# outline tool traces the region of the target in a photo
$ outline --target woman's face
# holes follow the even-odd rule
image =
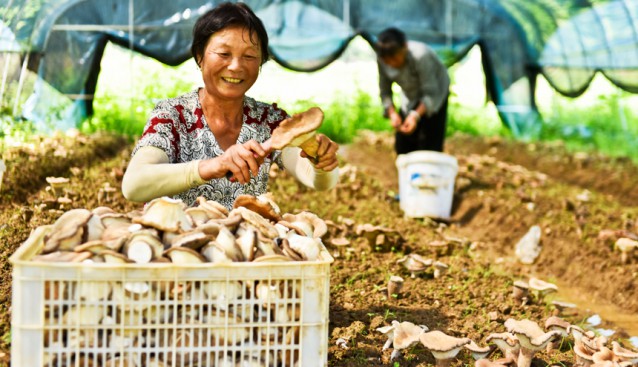
[[[253,43],[247,29],[239,26],[223,29],[213,34],[209,40],[205,49],[201,65],[202,76],[207,93],[215,97],[225,99],[232,99],[243,98],[248,89],[255,83],[259,73],[261,62],[261,56],[260,45]],[[254,35],[252,39],[258,39]]]

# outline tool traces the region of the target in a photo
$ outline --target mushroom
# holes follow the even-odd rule
[[[293,232],[289,232],[286,239],[287,239],[291,248],[302,255],[306,261],[313,261],[319,259],[322,247],[319,239],[315,237],[311,237],[301,236]]]
[[[344,248],[350,245],[350,240],[344,237],[336,237],[338,238],[334,238],[330,239],[328,243],[332,246],[333,246],[338,250],[334,253],[334,257],[339,257],[339,258],[343,257]]]
[[[553,341],[547,344],[547,352],[551,352],[554,348],[560,347],[560,343],[561,343],[563,339],[569,335],[567,331],[570,325],[570,323],[557,316],[550,316],[545,322],[545,329],[549,331],[556,330],[560,332],[559,337],[561,338],[557,338]]]
[[[512,296],[516,301],[521,302],[521,305],[525,305],[527,303],[528,299],[529,290],[529,286],[527,282],[520,280],[516,280],[518,281],[514,281],[512,291]]]
[[[46,180],[50,187],[53,194],[56,198],[62,196],[64,193],[64,189],[68,186],[70,181],[69,178],[61,177],[46,177]]]
[[[505,359],[509,359],[513,361],[516,361],[520,349],[520,345],[518,340],[515,336],[508,332],[502,333],[492,333],[486,338],[486,342],[495,344],[500,351],[502,355]]]
[[[403,278],[399,276],[391,276],[388,282],[387,291],[387,295],[388,299],[397,298],[398,298],[399,294],[404,282]]]
[[[194,226],[197,227],[205,223],[212,218],[209,213],[206,209],[199,207],[187,207],[184,211],[190,218]]]
[[[401,350],[408,348],[414,344],[418,343],[420,336],[429,329],[423,325],[416,325],[413,323],[405,321],[400,323],[393,321],[394,327],[393,346],[394,350],[390,358],[395,360],[398,356]]]
[[[379,327],[374,330],[378,331],[387,336],[387,339],[382,348],[382,350],[384,350],[388,349],[392,345],[394,337],[394,331],[397,324],[398,326],[398,321],[393,321],[391,324],[383,327]]]
[[[397,263],[405,267],[411,274],[411,278],[415,278],[417,273],[425,271],[428,267],[432,265],[433,261],[432,259],[426,259],[421,256],[417,254],[411,253],[398,260],[397,259]]]
[[[132,219],[132,222],[155,228],[162,231],[173,232],[182,232],[191,230],[193,228],[191,220],[184,210],[187,206],[180,200],[164,197],[153,199],[153,200],[146,204],[143,215]]]
[[[577,305],[573,303],[564,302],[562,301],[561,301],[556,300],[552,301],[552,305],[556,308],[555,309],[554,315],[558,316],[566,312],[566,310],[574,309],[578,306]]]
[[[127,257],[137,263],[141,263],[143,264],[151,262],[151,260],[162,256],[164,249],[164,245],[155,234],[155,231],[141,230],[131,234],[128,239],[124,244],[122,250]]]
[[[238,196],[235,201],[233,205],[234,208],[240,207],[244,207],[259,214],[263,217],[274,222],[278,222],[281,218],[281,216],[277,209],[271,201],[262,200],[252,195],[243,194]]]
[[[204,197],[201,196],[196,198],[196,202],[198,205],[198,207],[207,211],[211,219],[221,219],[225,218],[230,214],[227,208],[221,204],[213,200],[208,200]]]
[[[638,241],[626,237],[622,237],[617,240],[613,247],[621,252],[621,263],[624,264],[628,263],[629,259],[629,255],[636,249],[638,248]]]
[[[477,344],[472,340],[470,340],[470,343],[464,345],[464,348],[468,350],[472,356],[475,361],[477,361],[484,358],[492,351],[492,347],[488,345],[484,347],[482,347]]]
[[[169,258],[173,263],[182,264],[193,264],[202,263],[206,262],[206,258],[199,253],[189,248],[185,247],[173,247],[164,251],[163,255]]]
[[[576,343],[573,348],[573,351],[576,356],[576,360],[579,366],[587,367],[592,365],[594,363],[593,358],[594,351],[590,350],[581,343]]]
[[[439,256],[445,256],[450,254],[451,247],[448,241],[440,240],[434,240],[436,241],[432,241],[428,242],[427,246],[434,251],[435,255]]]
[[[447,271],[449,267],[448,265],[444,263],[439,261],[435,261],[432,266],[433,266],[434,270],[433,275],[434,278],[438,278]]]
[[[446,367],[450,365],[452,360],[459,352],[463,347],[472,341],[468,338],[457,338],[446,334],[438,330],[427,332],[420,335],[419,340],[424,347],[430,351],[436,360],[436,367]]]
[[[69,251],[83,242],[85,233],[85,227],[93,215],[92,212],[86,209],[72,209],[61,215],[55,222],[51,230],[44,238],[44,246],[41,253],[53,252],[57,250],[62,251]]]
[[[587,331],[580,327],[572,324],[567,329],[567,333],[572,335],[574,339],[575,345],[578,344],[582,344],[583,337],[589,338],[592,339],[595,337],[595,333],[591,330],[587,330]]]
[[[373,251],[377,251],[384,252],[391,251],[393,247],[396,248],[401,244],[402,240],[400,233],[392,229],[380,226],[377,226],[367,223],[362,225],[358,225],[355,231],[356,235],[364,237]]]
[[[555,292],[559,289],[555,284],[544,281],[533,277],[529,279],[528,284],[530,290],[534,295],[537,302],[541,302],[547,294]]]
[[[299,147],[310,157],[317,158],[318,143],[314,137],[316,130],[321,126],[324,116],[323,111],[318,107],[312,107],[306,111],[294,115],[282,121],[279,125],[273,132],[271,138],[264,145],[265,150],[280,150],[287,146],[294,146]]]
[[[266,238],[273,239],[277,237],[279,233],[272,223],[268,220],[259,214],[243,207],[237,207],[232,210],[229,215],[239,214],[243,219],[251,224]]]
[[[529,367],[531,363],[534,354],[538,351],[547,347],[545,346],[556,337],[560,335],[560,331],[554,330],[555,331],[544,332],[536,323],[528,319],[518,320],[511,318],[505,321],[505,326],[509,332],[515,335],[518,340],[520,345],[520,349],[517,361],[517,367]]]
[[[616,341],[612,341],[612,350],[615,356],[617,356],[620,360],[624,362],[628,362],[634,365],[638,363],[638,352],[627,349],[623,347]]]
[[[293,215],[289,213],[285,213],[282,217],[283,220],[290,223],[293,227],[294,226],[298,227],[304,230],[306,236],[310,237],[319,238],[323,237],[328,231],[328,227],[324,220],[320,218],[315,214],[307,211],[303,211],[296,215]]]

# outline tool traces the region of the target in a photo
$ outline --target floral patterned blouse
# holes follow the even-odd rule
[[[145,126],[142,136],[134,148],[132,155],[140,148],[146,146],[154,146],[165,151],[171,163],[180,163],[217,157],[224,153],[207,123],[198,96],[198,91],[196,90],[178,97],[160,101],[153,110]],[[199,186],[174,196],[175,199],[180,199],[187,205],[192,206],[198,196],[202,196],[210,200],[214,200],[231,209],[236,197],[242,194],[248,194],[257,196],[266,192],[271,164],[274,162],[283,168],[280,151],[275,151],[268,156],[260,167],[258,174],[245,184],[230,181],[226,178],[213,179]],[[241,144],[253,139],[261,143],[268,139],[273,130],[289,115],[275,104],[264,103],[245,96],[243,108],[243,122],[237,142]]]

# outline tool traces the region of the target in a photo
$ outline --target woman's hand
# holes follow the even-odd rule
[[[333,141],[326,136],[322,134],[316,134],[315,138],[318,143],[317,156],[313,158],[311,157],[302,150],[301,152],[301,156],[311,159],[313,161],[315,168],[321,169],[325,171],[331,171],[335,169],[338,165],[338,161],[336,153],[339,148],[338,144]]]
[[[232,145],[220,156],[200,162],[200,175],[203,179],[208,180],[215,178],[221,178],[226,176],[228,172],[232,173],[233,178],[242,184],[248,183],[252,177],[257,175],[260,166],[267,154],[266,150],[264,150],[260,143],[254,140],[250,140],[245,143]]]

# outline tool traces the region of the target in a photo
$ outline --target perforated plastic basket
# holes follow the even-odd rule
[[[42,237],[35,233],[9,258],[13,265],[12,326],[11,360],[14,367],[59,366],[321,366],[327,365],[329,290],[329,268],[334,258],[323,248],[320,260],[311,262],[245,263],[179,265],[169,263],[116,265],[112,264],[54,263],[30,261],[43,247]]]

